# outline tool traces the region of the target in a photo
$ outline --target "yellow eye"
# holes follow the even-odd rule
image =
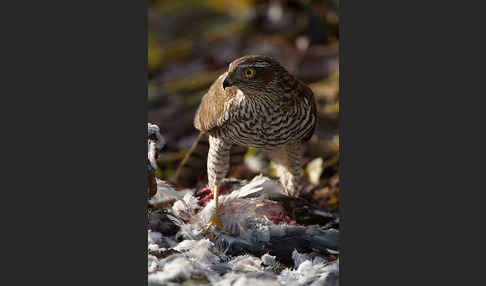
[[[248,79],[252,78],[254,77],[256,73],[255,69],[251,68],[245,68],[243,71],[243,76]]]

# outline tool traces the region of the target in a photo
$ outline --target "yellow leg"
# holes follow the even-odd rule
[[[201,233],[203,234],[201,235],[205,235],[213,228],[211,227],[216,227],[217,230],[222,231],[223,231],[223,228],[220,222],[217,214],[218,208],[218,187],[215,187],[214,193],[213,194],[215,202],[215,206],[207,229]],[[212,239],[214,239],[214,235],[215,234],[211,233],[212,237]]]

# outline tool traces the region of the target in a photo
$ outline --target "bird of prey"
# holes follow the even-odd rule
[[[222,228],[217,215],[218,201],[218,188],[220,183],[227,174],[230,164],[230,151],[232,146],[240,146],[261,148],[269,152],[271,159],[277,167],[277,174],[282,185],[289,196],[297,196],[300,188],[301,160],[301,143],[310,139],[314,132],[316,123],[316,109],[314,95],[310,88],[292,75],[274,59],[264,56],[245,56],[231,62],[227,71],[217,78],[203,97],[194,118],[194,126],[204,135],[209,136],[209,151],[207,157],[207,163],[208,185],[213,194],[215,202],[215,209],[207,231],[213,227]]]

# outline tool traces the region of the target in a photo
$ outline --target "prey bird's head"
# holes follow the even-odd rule
[[[233,86],[239,89],[247,96],[264,96],[273,97],[276,99],[285,95],[291,87],[294,87],[295,83],[295,78],[288,73],[279,63],[271,58],[264,56],[245,56],[233,61],[229,66],[226,77],[223,82],[223,88],[225,89]]]

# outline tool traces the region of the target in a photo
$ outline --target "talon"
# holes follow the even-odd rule
[[[209,224],[206,230],[204,230],[201,234],[205,237],[207,233],[211,231],[214,226],[218,231],[222,231],[224,230],[220,222],[217,214],[218,208],[218,189],[217,185],[213,188],[214,190],[213,194],[215,203],[212,216],[211,217]],[[215,236],[213,232],[211,232],[211,234],[210,239],[214,241],[215,240]]]
[[[218,231],[222,231],[224,230],[221,224],[217,215],[216,214],[212,216],[208,226],[206,230],[205,230],[201,233],[204,237],[205,236],[210,232],[210,237],[211,240],[215,240],[215,236],[213,232],[211,232],[210,231],[214,226]]]

